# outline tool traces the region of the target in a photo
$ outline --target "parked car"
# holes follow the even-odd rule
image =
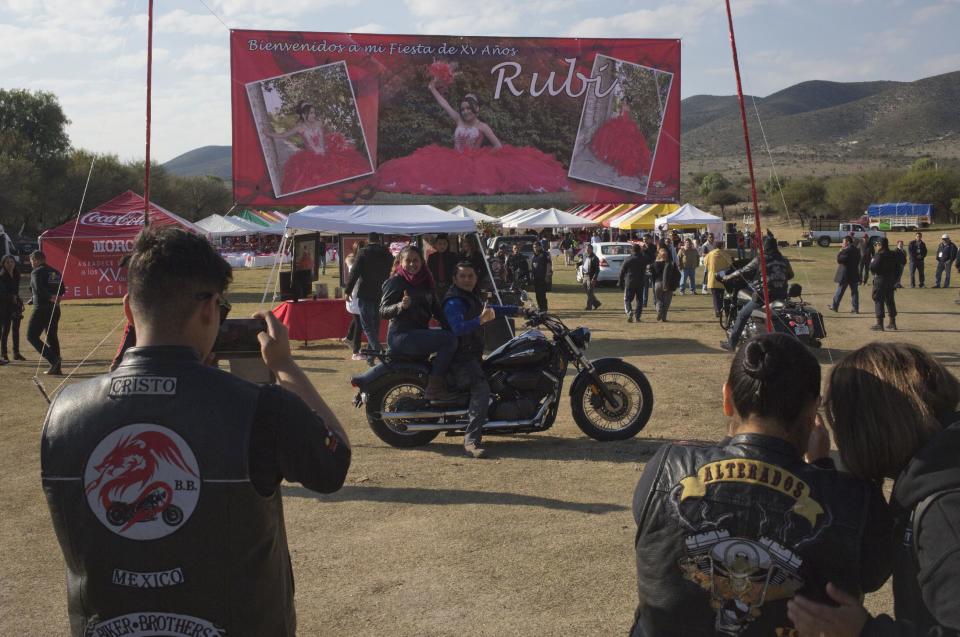
[[[839,223],[835,221],[823,220],[811,220],[811,229],[806,235],[821,247],[827,247],[834,243],[839,244],[843,238],[852,234],[855,238],[860,239],[865,233],[874,244],[878,244],[881,239],[886,236],[884,232],[868,228],[861,224],[855,223]]]
[[[599,257],[600,267],[597,279],[598,283],[618,281],[622,262],[631,255],[633,244],[628,242],[605,242],[592,244],[595,254]],[[578,282],[582,282],[582,273],[578,267],[576,276]]]

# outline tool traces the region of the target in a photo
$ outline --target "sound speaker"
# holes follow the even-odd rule
[[[725,236],[725,248],[733,250],[737,249],[737,242],[738,238],[736,233],[728,232]]]
[[[726,232],[729,233],[736,233],[736,223],[734,222],[728,222],[726,225]]]

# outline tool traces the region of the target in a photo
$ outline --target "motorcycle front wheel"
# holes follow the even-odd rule
[[[377,437],[393,447],[406,448],[422,446],[431,442],[440,432],[408,432],[403,430],[404,424],[413,424],[414,420],[382,418],[382,413],[411,410],[403,403],[416,403],[422,400],[424,391],[424,379],[414,374],[397,374],[376,385],[369,391],[366,406],[366,414],[369,426]]]
[[[646,426],[652,412],[653,402],[653,391],[644,374],[634,366],[617,359],[606,359],[593,363],[597,374],[615,400],[615,405],[606,401],[602,393],[589,376],[580,377],[571,391],[571,408],[573,417],[578,427],[588,436],[599,441],[625,440],[634,436]]]

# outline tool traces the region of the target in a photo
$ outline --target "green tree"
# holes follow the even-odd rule
[[[934,159],[930,157],[921,157],[913,162],[910,168],[910,172],[919,172],[936,170],[937,165]]]
[[[917,171],[911,170],[891,185],[887,192],[888,199],[892,201],[908,201],[916,203],[929,203],[934,205],[934,214],[945,217],[951,209],[952,200],[960,194],[960,174],[952,171],[935,171],[931,170]]]
[[[951,219],[953,223],[957,223],[960,219],[960,197],[956,197],[951,202]]]
[[[719,206],[722,216],[724,215],[725,207],[737,204],[741,201],[741,197],[734,192],[729,190],[713,190],[707,197],[707,201],[710,205]]]
[[[0,222],[17,228],[21,225],[34,226],[33,219],[42,213],[42,206],[49,200],[50,184],[62,176],[66,163],[69,140],[65,130],[68,121],[55,95],[44,92],[34,92],[18,89],[0,90]]]
[[[818,212],[823,212],[825,208],[826,189],[822,180],[814,177],[806,177],[792,180],[783,185],[783,198],[773,198],[771,203],[778,211],[785,212],[782,205],[785,201],[789,211],[797,215],[803,225],[809,216]]]
[[[698,190],[701,196],[708,197],[712,191],[723,190],[730,188],[731,184],[729,180],[722,174],[718,172],[706,174],[700,182]]]

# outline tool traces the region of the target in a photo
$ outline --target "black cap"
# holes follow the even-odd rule
[[[380,233],[374,232],[369,232],[367,238],[369,243],[378,243],[381,241],[381,237]]]

